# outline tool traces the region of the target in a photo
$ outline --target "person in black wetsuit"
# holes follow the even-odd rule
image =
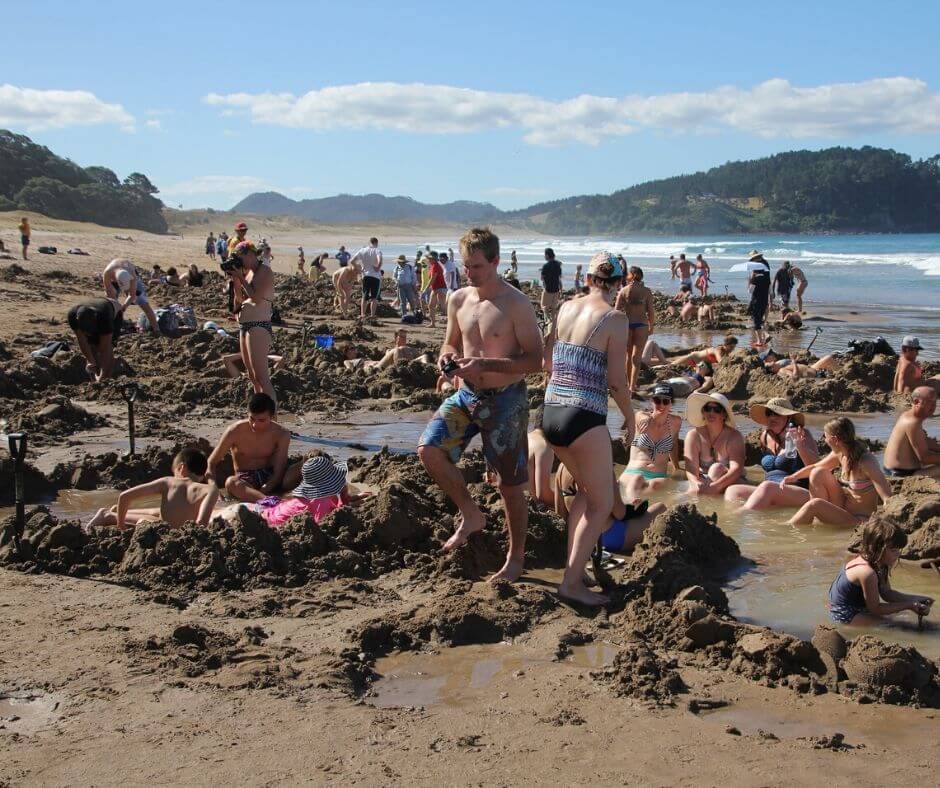
[[[87,361],[86,370],[98,383],[112,376],[115,364],[113,349],[123,323],[123,312],[131,299],[129,295],[122,303],[110,298],[92,298],[75,305],[68,312],[68,324],[75,334],[80,348]]]
[[[769,265],[760,252],[754,250],[749,257],[749,263],[757,263],[761,265],[753,267],[749,275],[748,284],[751,289],[751,297],[748,307],[748,312],[751,317],[755,336],[754,345],[761,346],[766,343],[767,336],[763,329],[769,302],[771,280]]]
[[[781,297],[782,307],[787,308],[789,307],[790,296],[794,283],[790,261],[784,261],[783,265],[777,271],[774,277],[773,284],[773,295]]]

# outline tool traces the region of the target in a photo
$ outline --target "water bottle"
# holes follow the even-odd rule
[[[785,457],[792,459],[796,458],[798,454],[795,437],[796,431],[795,427],[791,425],[787,428],[785,436],[785,444],[784,453]]]

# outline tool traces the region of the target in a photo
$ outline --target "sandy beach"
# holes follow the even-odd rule
[[[819,584],[837,571],[851,533],[818,528],[796,535],[783,518],[741,519],[723,505],[692,506],[674,490],[660,499],[675,505],[633,555],[610,571],[622,588],[610,609],[590,613],[563,603],[553,594],[563,563],[565,537],[554,514],[531,504],[527,574],[517,586],[482,582],[504,550],[501,515],[478,452],[466,458],[462,472],[493,518],[485,536],[445,558],[440,543],[453,529],[455,512],[408,453],[436,402],[434,370],[394,369],[369,377],[343,370],[335,354],[318,353],[300,338],[303,324],[377,357],[401,323],[390,316],[371,326],[329,315],[325,290],[284,278],[279,288],[288,327],[276,330],[276,347],[290,362],[275,378],[295,454],[321,447],[350,462],[351,482],[378,494],[363,509],[332,516],[320,533],[291,528],[273,537],[255,523],[173,533],[158,525],[130,534],[87,535],[75,524],[122,489],[164,471],[175,446],[200,440],[210,446],[228,421],[241,415],[247,384],[222,378],[217,359],[232,348],[207,331],[174,340],[131,334],[117,348],[144,391],[137,412],[139,458],[126,459],[126,407],[115,386],[88,384],[73,353],[36,363],[27,354],[53,338],[69,339],[65,311],[94,288],[92,277],[113,257],[129,257],[140,266],[213,267],[204,253],[205,234],[232,221],[180,225],[167,237],[33,216],[31,260],[0,260],[0,400],[5,427],[31,430],[30,526],[34,556],[25,564],[0,551],[0,710],[0,784],[218,783],[467,784],[557,783],[922,785],[936,783],[940,634],[934,622],[918,633],[913,622],[870,633],[886,642],[874,646],[858,631],[827,634]],[[309,226],[247,217],[250,236],[272,238],[276,273],[293,274],[299,242],[310,260],[320,249],[355,248],[373,235],[397,244],[460,236],[458,226]],[[888,362],[868,359],[857,380],[826,381],[793,392],[819,411],[812,424],[849,403],[872,441],[883,442],[901,401],[883,389]],[[218,277],[197,293],[153,288],[151,301],[192,303],[199,317],[229,328]],[[939,548],[934,489],[904,482],[908,518],[922,525],[922,557]],[[669,346],[697,346],[729,332],[745,337],[739,304],[726,300],[720,326],[705,331],[662,325]],[[741,360],[722,371],[738,413],[752,397],[778,395]],[[810,316],[841,322],[866,335],[884,319],[859,308],[823,309]],[[900,572],[900,586],[929,594],[937,578],[915,567],[914,554]],[[17,213],[1,213],[0,236],[18,259]],[[437,351],[444,329],[409,328],[417,347]],[[10,515],[9,463],[0,475],[0,516]],[[40,244],[58,246],[58,255],[39,255]],[[792,345],[804,348],[811,333],[801,332]],[[766,588],[793,601],[773,601]],[[65,255],[75,245],[89,256]]]

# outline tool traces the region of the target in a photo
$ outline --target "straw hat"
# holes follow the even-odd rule
[[[790,400],[780,397],[770,399],[766,404],[756,404],[751,406],[749,412],[750,418],[757,423],[767,427],[769,413],[784,416],[793,417],[793,421],[797,423],[801,427],[805,425],[805,418],[804,414],[794,409]]]
[[[407,262],[407,258],[404,254],[400,254],[397,258],[396,262],[400,263],[404,263]]]
[[[331,496],[340,493],[346,485],[347,464],[343,463],[336,463],[327,455],[321,455],[307,459],[302,466],[302,483],[292,491],[292,495],[300,498],[313,499]]]
[[[748,258],[748,262],[765,262],[762,252],[757,250],[753,250],[750,254]]]
[[[715,392],[704,393],[700,392],[694,392],[687,397],[686,417],[691,424],[696,427],[705,426],[705,418],[702,412],[703,407],[710,402],[714,402],[722,406],[726,413],[726,423],[728,427],[736,428],[733,414],[728,400],[723,394]]]

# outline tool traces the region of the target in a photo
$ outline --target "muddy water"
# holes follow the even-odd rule
[[[401,653],[379,659],[374,670],[383,677],[372,688],[368,702],[379,708],[444,706],[454,708],[466,707],[493,693],[491,684],[514,676],[521,677],[528,668],[537,667],[539,671],[555,669],[561,671],[566,664],[585,669],[595,669],[611,662],[617,650],[612,644],[596,643],[574,647],[571,655],[562,661],[554,660],[552,654],[537,654],[514,644],[501,644],[460,646],[433,653]]]
[[[101,508],[110,508],[116,504],[119,490],[104,488],[88,491],[69,489],[63,490],[51,501],[46,504],[52,513],[61,519],[73,520],[78,519],[85,523]],[[134,508],[151,508],[160,506],[160,496],[151,496],[142,498],[134,502]],[[0,507],[0,519],[15,513],[14,507]]]
[[[26,735],[34,733],[50,726],[62,715],[63,697],[53,694],[23,692],[0,693],[0,729]]]

